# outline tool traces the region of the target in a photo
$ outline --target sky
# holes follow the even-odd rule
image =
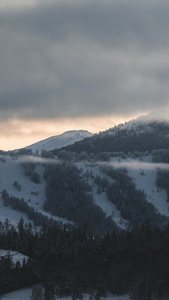
[[[169,24],[169,0],[53,0],[0,0],[0,149],[5,150],[14,149],[26,146],[43,139],[69,130],[82,129],[95,133],[112,127],[116,124],[121,123],[156,110],[169,108],[169,36],[168,32]]]

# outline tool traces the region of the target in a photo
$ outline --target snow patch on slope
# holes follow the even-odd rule
[[[0,249],[0,258],[4,256],[9,255],[11,256],[12,260],[12,261],[15,265],[18,260],[21,264],[22,266],[23,260],[24,258],[26,262],[28,260],[28,256],[24,255],[21,253],[16,251],[8,250]]]
[[[60,135],[54,136],[38,142],[27,147],[25,148],[28,149],[32,149],[33,153],[36,153],[37,151],[40,153],[44,150],[49,151],[67,146],[84,139],[85,138],[90,137],[94,134],[87,132],[89,131],[82,130],[78,130],[80,131],[72,130],[74,131],[69,131],[64,133]]]
[[[30,299],[32,292],[32,288],[26,288],[19,290],[6,294],[2,296],[1,295],[1,300],[30,300]],[[101,296],[101,300],[128,300],[131,298],[127,295],[119,296],[113,295],[109,295],[105,298],[102,298]],[[83,299],[85,300],[89,300],[90,296],[89,294],[85,294],[84,296],[83,294]],[[60,299],[65,300],[72,300],[72,297],[70,296],[68,297],[63,297]],[[58,299],[57,297],[56,299]]]
[[[124,123],[125,124],[119,124],[115,129],[117,130],[112,131],[112,134],[115,135],[115,132],[121,130],[127,130],[129,135],[134,133],[138,135],[142,133],[147,132],[152,130],[152,126],[151,124],[155,122],[156,123],[164,123],[168,124],[169,122],[169,109],[164,110],[159,111],[154,111],[146,115],[139,116],[138,118],[134,119]]]
[[[44,171],[44,166],[41,164],[37,164],[35,170],[40,176],[40,183],[37,184],[31,181],[30,178],[24,175],[24,170],[20,163],[20,160],[16,159],[13,159],[9,156],[5,156],[5,162],[0,162],[0,222],[4,222],[7,217],[10,222],[10,224],[16,227],[21,217],[23,218],[26,223],[32,222],[27,216],[26,214],[12,209],[13,208],[3,206],[3,201],[1,193],[2,193],[2,190],[6,189],[9,195],[16,197],[20,199],[22,198],[26,201],[28,205],[32,207],[37,211],[50,218],[52,214],[46,213],[43,209],[43,205],[46,198],[45,195],[45,189],[46,183],[43,177]],[[59,217],[52,216],[53,220],[60,221],[63,223],[72,223],[67,220]],[[18,191],[13,184],[15,180],[21,185],[21,189],[22,190]]]
[[[113,158],[111,162],[112,164],[115,168],[126,167],[128,171],[129,176],[132,177],[135,183],[137,189],[139,189],[144,190],[147,196],[146,198],[148,202],[152,203],[162,215],[164,215],[169,216],[169,202],[167,202],[167,194],[166,190],[162,189],[158,189],[156,184],[157,170],[158,165],[162,166],[167,168],[169,166],[166,164],[156,164],[152,162],[152,160],[151,156],[146,156],[142,158],[142,160],[130,158],[124,159],[120,159],[119,163],[118,158]]]
[[[89,181],[89,183],[92,187],[92,191],[93,195],[94,203],[101,208],[107,217],[111,217],[113,221],[117,224],[117,226],[123,229],[126,229],[128,225],[129,222],[123,218],[122,219],[121,213],[118,209],[117,211],[116,205],[107,199],[105,191],[100,194],[97,193],[97,184],[95,184],[93,179],[91,178],[90,178]],[[81,163],[79,163],[78,166],[80,168],[85,172],[91,173],[91,177],[93,176],[100,176],[100,178],[107,178],[110,183],[114,182],[114,180],[105,174],[103,174],[101,170],[99,165],[93,166],[89,164]]]

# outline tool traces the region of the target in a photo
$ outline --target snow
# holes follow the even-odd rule
[[[82,130],[78,130],[80,131],[72,130],[74,131],[69,131],[64,133],[60,135],[54,136],[38,142],[29,146],[25,147],[28,149],[32,149],[33,153],[36,153],[37,151],[40,153],[44,150],[49,151],[67,146],[79,141],[82,140],[87,137],[90,137],[94,134],[87,132],[89,131]]]
[[[16,264],[16,263],[18,260],[21,264],[22,265],[24,257],[27,262],[28,258],[28,257],[24,255],[23,254],[16,251],[8,250],[6,250],[0,249],[0,258],[9,254],[11,257],[14,264]]]
[[[130,158],[124,159],[121,158],[119,163],[118,158],[113,158],[111,161],[112,166],[116,167],[114,168],[126,167],[128,171],[129,176],[132,177],[135,183],[137,189],[139,189],[144,190],[147,196],[146,197],[147,201],[152,203],[157,209],[160,213],[164,215],[169,216],[169,202],[167,202],[167,194],[166,190],[162,189],[158,190],[156,183],[157,169],[158,167],[165,168],[169,168],[168,164],[156,164],[152,162],[152,160],[151,156],[143,156],[141,160],[139,159]]]
[[[102,300],[128,300],[130,299],[128,295],[119,296],[115,295],[107,295],[109,296],[102,298],[104,297],[99,298]],[[83,296],[83,300],[89,300],[90,296],[91,295],[86,294],[84,295]],[[72,297],[62,297],[61,300],[72,300]],[[59,299],[61,298],[56,298]],[[94,300],[94,297],[93,298]]]
[[[119,227],[123,229],[126,229],[128,222],[127,220],[123,219],[119,210],[117,210],[116,205],[115,205],[110,201],[107,199],[106,194],[105,192],[100,193],[102,194],[97,194],[97,188],[95,185],[94,190],[93,196],[94,198],[94,203],[101,207],[102,209],[105,213],[107,217],[111,216],[113,220],[117,225]]]
[[[32,288],[27,288],[23,289],[6,294],[2,296],[1,295],[1,300],[30,300],[30,297],[32,293]],[[101,296],[101,300],[128,300],[130,299],[128,295],[120,296],[113,295],[109,295],[105,298],[102,298]],[[63,300],[72,300],[72,297],[64,297],[60,298],[56,298],[56,299]],[[85,294],[83,297],[84,300],[89,300],[90,296],[91,295]]]
[[[32,293],[32,288],[25,288],[23,289],[9,293],[2,296],[1,297],[0,299],[3,300],[30,300],[30,297]]]
[[[28,219],[27,215],[18,211],[13,210],[13,209],[8,207],[4,207],[2,203],[2,199],[0,197],[0,220],[1,222],[5,222],[6,218],[9,220],[10,225],[12,225],[16,227],[17,227],[19,221],[21,217],[23,218],[26,223],[32,222]]]
[[[43,180],[36,188],[36,185],[32,182],[31,182],[29,177],[24,176],[23,171],[24,171],[19,161],[20,160],[13,160],[11,157],[7,156],[5,158],[5,163],[1,163],[0,166],[0,194],[4,188],[5,189],[6,189],[9,195],[12,196],[19,198],[19,199],[24,198],[25,201],[28,201],[31,197],[31,202],[30,202],[34,208],[37,207],[37,203],[39,203],[38,207],[41,207],[45,198],[44,187],[44,185]],[[16,211],[15,211],[8,207],[4,207],[2,198],[0,195],[0,220],[4,222],[4,216],[10,220],[12,225],[14,225],[18,222],[21,217],[23,217],[26,222],[30,222],[30,221],[26,215],[26,214]],[[13,186],[14,181],[17,181],[21,186],[21,191],[19,191]],[[38,196],[32,195],[31,192],[36,190],[39,193]]]
[[[37,161],[37,165],[35,170],[40,176],[41,181],[37,184],[31,181],[30,178],[25,176],[23,167],[21,166],[20,159],[14,159],[9,156],[5,156],[5,162],[0,161],[0,221],[4,222],[7,217],[12,225],[17,226],[20,219],[22,217],[26,223],[31,222],[26,214],[14,210],[9,207],[4,207],[1,193],[3,189],[6,189],[10,196],[14,196],[20,199],[22,198],[26,201],[28,205],[33,207],[37,211],[57,221],[61,221],[63,223],[71,223],[70,221],[56,216],[53,216],[43,210],[43,204],[45,200],[45,188],[46,182],[43,177],[44,173],[44,165],[41,163],[58,163],[58,160],[45,159],[37,157],[23,157],[22,160]],[[112,158],[109,164],[117,168],[127,167],[128,175],[132,177],[137,189],[144,189],[147,201],[153,204],[161,214],[169,216],[169,202],[167,202],[167,194],[166,190],[157,188],[156,183],[157,168],[169,168],[168,164],[156,164],[152,162],[151,156],[143,156],[142,159],[129,157],[125,159],[117,157]],[[97,190],[97,186],[94,181],[94,176],[106,177],[110,183],[114,180],[100,171],[100,163],[92,164],[85,162],[80,162],[76,165],[81,169],[83,174],[88,171],[90,175],[88,180],[92,188],[94,203],[100,207],[105,212],[106,216],[111,216],[118,226],[122,228],[127,228],[128,222],[122,218],[119,210],[117,210],[116,206],[107,199],[105,191],[98,195]],[[15,180],[21,185],[21,189],[19,192],[13,184]]]
[[[20,199],[23,198],[27,203],[27,204],[43,214],[51,217],[51,214],[44,212],[43,208],[43,204],[45,200],[45,187],[46,183],[43,177],[44,171],[44,165],[37,164],[35,170],[40,176],[41,182],[37,184],[31,181],[30,178],[24,175],[24,170],[21,164],[19,159],[13,159],[9,156],[5,156],[5,162],[0,162],[0,221],[4,222],[7,217],[9,220],[11,225],[17,226],[20,219],[22,217],[26,223],[31,222],[27,215],[18,211],[13,210],[12,208],[3,206],[3,202],[1,194],[2,190],[6,189],[9,195],[16,197]],[[63,223],[72,223],[67,220],[62,218],[57,217],[53,217],[56,221],[60,221]],[[13,184],[15,180],[21,185],[21,189],[19,192]],[[31,159],[29,157],[29,162]],[[43,160],[41,158],[41,163]],[[44,161],[45,163],[45,158]]]
[[[118,128],[123,129],[133,130],[138,133],[140,133],[139,127],[144,125],[144,130],[146,130],[148,129],[151,122],[165,122],[167,125],[169,121],[169,109],[167,109],[163,110],[153,111],[148,114],[139,116],[139,117],[124,124],[119,125]]]
[[[52,214],[42,210],[38,210],[38,212],[42,213],[43,215],[48,217],[50,219],[51,218],[56,221],[59,222],[61,222],[63,224],[67,224],[68,223],[72,225],[74,224],[74,223],[64,218],[59,217],[57,216],[53,216]]]
[[[112,166],[115,168],[126,168],[130,177],[132,177],[137,189],[145,190],[146,196],[146,200],[154,205],[159,212],[163,215],[169,216],[169,202],[167,202],[167,193],[165,189],[158,189],[156,184],[157,170],[159,168],[169,169],[169,164],[156,164],[152,162],[152,156],[144,156],[141,158],[131,158],[129,157],[124,159],[120,157],[115,157],[111,159],[110,164]],[[122,218],[120,212],[113,203],[108,200],[105,193],[97,194],[97,186],[91,178],[89,182],[92,187],[93,196],[95,204],[101,207],[104,212],[105,212],[106,216],[111,216],[114,221],[116,222],[117,226],[121,227],[122,229],[126,229],[128,225],[128,221]],[[79,163],[78,165],[85,173],[88,169],[89,174],[91,171],[94,176],[99,175],[102,179],[102,177],[106,176],[110,183],[114,181],[112,179],[101,172],[100,167],[99,168],[100,163],[98,161],[97,165],[93,166],[89,164],[85,163]]]
[[[122,217],[120,211],[115,207],[117,206],[107,199],[105,191],[100,194],[97,193],[97,184],[95,184],[93,179],[91,178],[89,179],[89,183],[92,187],[92,190],[94,202],[97,205],[104,211],[106,216],[108,217],[111,216],[113,220],[117,225],[119,227],[123,229],[126,229],[128,224],[128,221],[123,218]],[[100,164],[93,166],[87,163],[82,162],[78,164],[78,167],[82,169],[84,173],[87,172],[87,171],[95,176],[100,176],[100,178],[104,178],[103,177],[107,178],[110,183],[114,182],[114,180],[105,174],[100,170]]]

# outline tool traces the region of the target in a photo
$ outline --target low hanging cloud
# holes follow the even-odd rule
[[[0,78],[0,120],[12,118],[42,119],[105,115],[109,114],[120,115],[126,115],[168,107],[169,54],[168,50],[169,44],[168,34],[169,22],[168,14],[169,4],[166,0],[162,1],[154,0],[147,1],[121,0],[92,0],[71,0],[57,0],[48,2],[32,0],[30,4],[16,1],[16,7],[10,5],[10,0],[8,0],[6,6],[0,4],[0,26],[1,50],[0,63],[1,67]]]
[[[169,164],[167,163],[163,163],[145,162],[139,161],[132,159],[134,160],[128,161],[117,162],[112,162],[107,165],[109,165],[115,168],[119,168],[134,169],[142,171],[153,170],[159,170],[157,169],[165,170],[169,171]]]
[[[146,162],[134,159],[130,160],[126,160],[116,161],[104,162],[96,161],[95,164],[96,168],[98,166],[104,167],[102,166],[111,166],[112,168],[119,169],[124,169],[124,168],[128,170],[132,169],[137,170],[141,173],[143,172],[144,173],[139,175],[145,175],[144,172],[150,171],[154,171],[160,170],[169,171],[169,164],[167,163],[162,163]],[[17,162],[31,162],[45,164],[57,164],[61,162],[61,160],[54,158],[56,159],[40,157],[29,155],[31,156],[25,155],[27,156],[22,156],[18,157]],[[87,162],[87,166],[92,167],[93,167],[93,163]],[[1,159],[3,159],[3,156],[0,156]],[[83,162],[86,164],[86,161]]]

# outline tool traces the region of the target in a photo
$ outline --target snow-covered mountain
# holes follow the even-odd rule
[[[44,177],[45,168],[45,164],[56,165],[59,163],[59,159],[48,159],[30,156],[18,157],[17,159],[9,156],[5,156],[3,161],[0,161],[0,221],[4,222],[7,217],[11,223],[9,224],[16,226],[21,216],[27,223],[31,221],[26,212],[14,210],[8,204],[4,207],[2,194],[5,189],[10,197],[14,197],[18,199],[23,199],[28,206],[32,208],[37,212],[49,218],[52,216],[53,219],[64,224],[68,223],[72,224],[71,219],[67,220],[60,216],[60,217],[44,210],[44,203],[46,198],[45,189],[47,185],[47,181]],[[167,168],[168,165],[153,163],[152,156],[145,156],[133,158],[127,156],[123,158],[119,156],[113,158],[105,164],[111,166],[111,168],[120,169],[125,168],[135,184],[137,189],[144,190],[146,194],[146,200],[154,206],[158,212],[165,216],[169,217],[169,204],[165,188],[158,188],[156,181],[158,168]],[[76,162],[76,166],[80,171],[80,181],[85,180],[90,184],[92,196],[94,204],[100,208],[104,212],[106,216],[111,218],[116,223],[118,227],[125,229],[129,225],[128,218],[123,218],[120,207],[113,203],[109,200],[102,184],[108,180],[109,184],[113,183],[116,181],[105,174],[99,167],[104,164],[96,161],[95,164],[85,161]],[[32,180],[31,176],[26,175],[22,163],[26,163],[28,168],[35,164],[35,168],[32,172],[32,174],[38,174],[39,178],[39,182]],[[71,175],[73,181],[77,180],[75,179],[73,173]],[[98,177],[101,182],[98,183]],[[71,193],[71,185],[70,187],[70,195]],[[62,183],[63,178],[60,178]]]
[[[166,122],[148,121],[144,117],[115,127],[97,135],[93,135],[86,131],[69,131],[57,136],[52,137],[29,146],[27,149],[32,149],[33,154],[40,154],[43,150],[50,151],[54,149],[59,149],[67,145],[72,145],[65,149],[76,153],[76,167],[81,172],[79,176],[73,168],[71,176],[72,183],[68,182],[62,187],[69,170],[64,170],[65,174],[60,170],[62,177],[54,180],[60,183],[62,192],[68,191],[64,198],[68,197],[70,183],[70,196],[72,193],[71,189],[74,181],[78,179],[77,186],[86,181],[90,184],[90,191],[94,203],[102,209],[106,216],[111,218],[119,227],[125,228],[128,223],[128,218],[125,218],[125,212],[121,213],[121,208],[116,206],[115,203],[109,200],[106,193],[100,191],[105,190],[104,183],[107,177],[100,169],[100,161],[108,160],[105,151],[109,157],[109,162],[112,167],[120,169],[124,166],[138,189],[144,190],[147,196],[145,196],[147,202],[151,202],[161,214],[169,217],[169,202],[167,201],[169,196],[169,186],[160,183],[158,187],[156,183],[157,173],[157,163],[169,163],[169,131],[169,126]],[[27,205],[45,216],[50,218],[52,210],[48,209],[44,211],[44,204],[46,200],[46,194],[47,178],[44,177],[46,163],[56,165],[60,162],[58,158],[52,159],[45,159],[41,157],[31,156],[19,156],[14,161],[13,156],[5,155],[1,157],[0,164],[0,221],[4,221],[7,216],[12,224],[16,224],[22,215],[27,223],[29,217],[24,213],[14,211],[8,206],[3,207],[2,192],[5,188],[9,195],[20,199],[23,198]],[[55,212],[55,220],[61,221],[67,224],[67,220],[75,222],[62,211],[60,215]],[[31,174],[25,176],[22,163],[28,163],[26,172]],[[91,163],[91,158],[96,162],[93,166]],[[108,178],[109,185],[112,183],[112,179]],[[100,182],[96,183],[99,177]],[[159,149],[166,149],[166,151]],[[74,188],[76,189],[76,183]]]
[[[114,127],[95,135],[85,141],[83,140],[73,145],[69,145],[63,149],[65,150],[80,153],[81,151],[85,151],[88,153],[93,153],[98,154],[101,152],[117,152],[124,151],[122,152],[145,151],[151,151],[159,149],[169,149],[169,120],[167,112],[164,114],[157,114],[153,113],[146,116],[135,119],[125,123]]]
[[[7,217],[10,222],[10,224],[16,226],[20,219],[22,217],[26,223],[31,221],[27,215],[23,212],[16,210],[14,210],[8,206],[3,206],[2,193],[4,189],[8,192],[9,196],[15,197],[19,199],[23,199],[28,205],[45,216],[50,218],[51,214],[44,211],[43,208],[43,204],[45,200],[45,186],[46,182],[43,178],[44,171],[44,167],[40,164],[37,164],[36,171],[40,177],[40,181],[37,185],[36,183],[30,180],[30,177],[24,175],[24,170],[22,166],[22,162],[28,162],[32,163],[36,161],[38,163],[39,161],[32,157],[25,156],[20,159],[14,159],[9,156],[4,156],[2,161],[0,159],[0,221],[4,222]],[[60,221],[63,223],[68,221],[61,218],[54,217],[55,221]],[[17,188],[17,185],[14,184],[16,181],[21,188]]]
[[[13,225],[20,230],[20,236],[22,236],[22,226],[17,225],[21,217],[28,224],[24,227],[30,230],[29,243],[25,243],[28,251],[32,252],[32,245],[34,240],[30,238],[36,231],[36,242],[40,226],[51,225],[56,220],[61,229],[64,223],[64,238],[66,242],[61,250],[67,249],[69,232],[73,226],[85,224],[95,232],[108,232],[103,237],[102,252],[107,248],[114,254],[116,247],[120,263],[124,251],[127,263],[123,265],[128,267],[128,258],[134,255],[133,249],[138,251],[138,262],[142,256],[145,263],[148,239],[144,237],[150,237],[150,250],[155,249],[152,262],[154,271],[154,260],[163,253],[165,258],[167,249],[166,239],[168,226],[164,227],[165,236],[161,230],[169,221],[169,124],[164,120],[159,120],[149,117],[142,117],[124,124],[120,125],[94,136],[86,131],[73,131],[41,141],[28,147],[35,155],[24,155],[24,151],[1,153],[0,158],[0,228],[7,231]],[[43,150],[50,151],[54,149],[58,149],[70,144],[72,148],[64,148],[73,152],[67,156],[65,151],[61,153],[66,157],[54,156],[47,158],[39,155]],[[27,252],[23,255],[19,248],[24,243],[20,244],[19,238],[13,250],[13,239],[9,249],[14,262],[19,261],[21,265],[23,258],[27,257]],[[31,289],[24,289],[19,292],[15,292],[2,296],[2,299],[33,299],[31,295]],[[119,229],[123,229],[124,240],[116,245]],[[6,247],[0,250],[0,260],[4,258],[9,252]],[[54,251],[53,244],[60,248],[60,234],[59,239],[52,244],[52,259]],[[84,234],[82,226],[78,233],[84,242]],[[129,296],[112,297],[109,299],[128,299]],[[142,240],[137,238],[137,227],[141,232]],[[85,241],[94,242],[95,238],[91,235]],[[70,240],[74,239],[76,232],[73,227],[73,234]],[[102,241],[98,239],[96,245],[97,249]],[[72,249],[66,253],[66,262],[68,257],[67,253],[74,253]],[[157,241],[152,240],[157,231]],[[159,269],[164,269],[167,264],[164,259],[165,264]],[[130,228],[136,228],[136,232],[132,230],[130,236]],[[136,265],[135,260],[130,269]],[[147,273],[147,262],[144,267]],[[46,249],[49,251],[51,243]],[[74,244],[77,252],[77,243]],[[113,230],[113,235],[108,234]],[[49,239],[43,238],[42,242]],[[127,246],[122,250],[126,242]],[[46,257],[42,254],[42,260]],[[119,276],[119,272],[113,273]],[[148,259],[150,253],[148,248]],[[40,252],[35,252],[39,256]],[[142,271],[142,261],[140,265]],[[39,286],[35,286],[35,291]],[[106,258],[106,267],[108,262]],[[159,230],[155,226],[159,226]],[[120,278],[116,282],[120,282]]]
[[[153,111],[148,114],[139,116],[139,117],[130,121],[125,123],[126,124],[120,124],[120,125],[116,127],[121,129],[127,129],[128,131],[133,130],[138,132],[138,134],[141,127],[142,129],[142,130],[146,131],[150,129],[151,130],[152,123],[153,124],[158,124],[162,123],[168,125],[169,123],[169,109],[157,111]]]
[[[43,149],[44,150],[49,151],[67,146],[67,145],[71,145],[75,143],[88,137],[91,137],[93,134],[85,130],[71,130],[73,131],[68,131],[62,134],[54,136],[51,137],[38,142],[26,147],[26,149],[32,149],[33,154],[34,153],[38,152],[41,153]]]

